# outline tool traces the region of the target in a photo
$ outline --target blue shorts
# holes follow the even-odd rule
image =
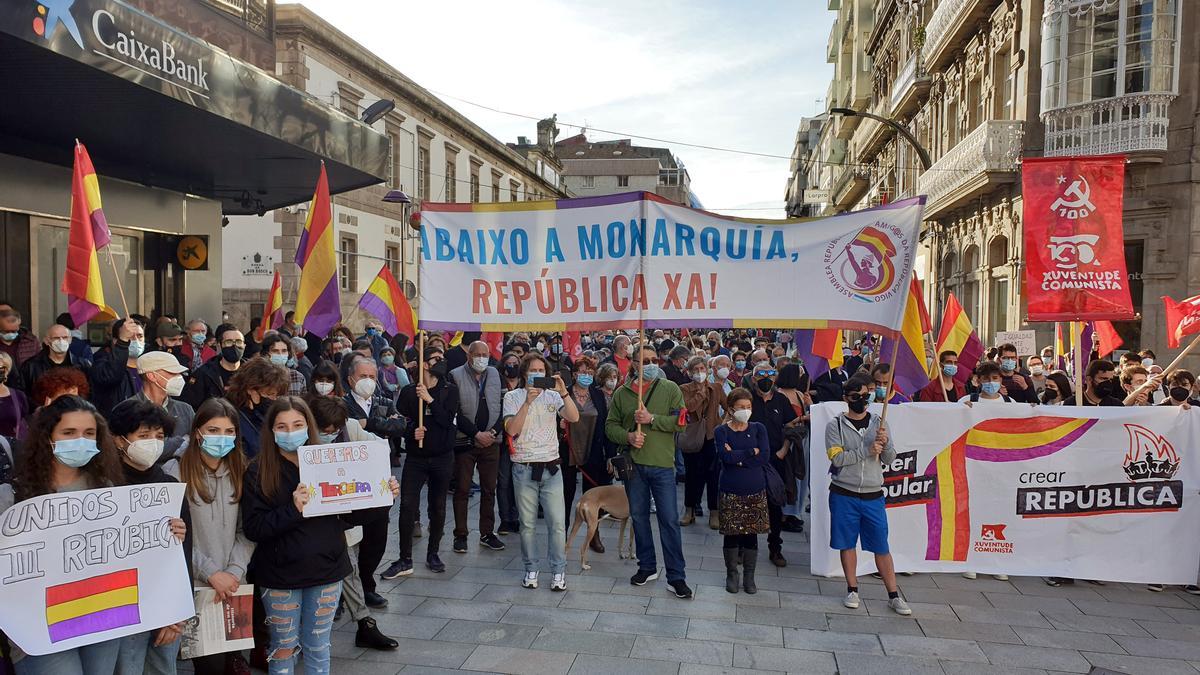
[[[888,527],[885,508],[885,498],[881,496],[875,499],[866,500],[836,493],[831,491],[829,495],[830,519],[830,547],[837,550],[848,550],[856,548],[861,536],[861,546],[863,550],[882,555],[890,552],[888,544]]]

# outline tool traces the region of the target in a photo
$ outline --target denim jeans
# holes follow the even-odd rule
[[[799,518],[803,518],[805,500],[807,495],[808,481],[807,477],[809,462],[809,437],[806,436],[800,449],[801,455],[801,462],[805,470],[805,478],[797,480],[797,501],[793,504],[785,505],[782,510],[785,516],[793,516]]]
[[[537,556],[535,537],[538,507],[541,503],[547,530],[548,557],[553,574],[565,573],[566,565],[566,529],[562,470],[556,471],[552,476],[549,469],[544,469],[541,481],[533,481],[533,466],[513,462],[512,469],[514,492],[520,517],[520,537],[523,562],[526,572],[539,571],[540,560]]]
[[[341,580],[332,584],[299,589],[259,589],[266,614],[266,619],[270,632],[270,647],[268,651],[268,665],[270,675],[289,675],[295,672],[296,658],[302,651],[306,675],[327,675],[330,671],[330,643],[335,614],[341,592]],[[278,652],[290,650],[287,656],[279,657]]]
[[[89,675],[100,673],[105,675],[114,672],[119,654],[121,639],[119,638],[59,652],[38,656],[26,656],[14,665],[17,675]]]
[[[675,464],[674,469],[678,477],[685,477],[687,471],[683,454],[680,448],[676,447],[675,454]]]
[[[499,520],[503,523],[510,523],[519,521],[519,516],[515,500],[511,457],[506,447],[501,447],[500,452],[497,480],[496,500]]]
[[[155,629],[120,638],[119,653],[115,675],[174,675],[177,671],[177,657],[181,646],[179,639],[161,646],[153,646],[159,630]]]
[[[632,475],[625,485],[633,523],[639,570],[652,571],[657,570],[654,541],[650,520],[650,504],[652,496],[656,504],[659,531],[668,581],[685,581],[685,561],[683,555],[680,528],[678,523],[675,473],[673,468],[647,466],[634,463]]]

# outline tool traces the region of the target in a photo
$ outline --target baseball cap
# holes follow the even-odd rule
[[[174,338],[182,335],[182,331],[177,324],[170,322],[164,322],[159,324],[156,331],[156,338]]]
[[[152,351],[144,354],[137,359],[137,371],[140,374],[162,370],[175,374],[186,373],[188,369],[179,363],[175,356],[167,352],[157,351]]]

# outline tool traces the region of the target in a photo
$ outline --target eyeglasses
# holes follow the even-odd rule
[[[870,395],[858,393],[854,393],[852,394],[848,394],[845,398],[850,402],[856,402],[870,399]]]
[[[223,347],[244,347],[246,343],[242,340],[226,340],[221,343]]]

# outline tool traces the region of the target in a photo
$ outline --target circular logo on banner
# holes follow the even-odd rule
[[[208,254],[206,240],[196,236],[186,236],[181,239],[177,247],[177,262],[186,269],[195,270],[204,267],[207,263]]]
[[[884,222],[862,228],[848,243],[842,240],[832,241],[825,254],[826,276],[839,292],[868,301],[883,299],[894,289],[897,279],[895,260],[897,249],[891,232],[886,231],[888,227]]]

